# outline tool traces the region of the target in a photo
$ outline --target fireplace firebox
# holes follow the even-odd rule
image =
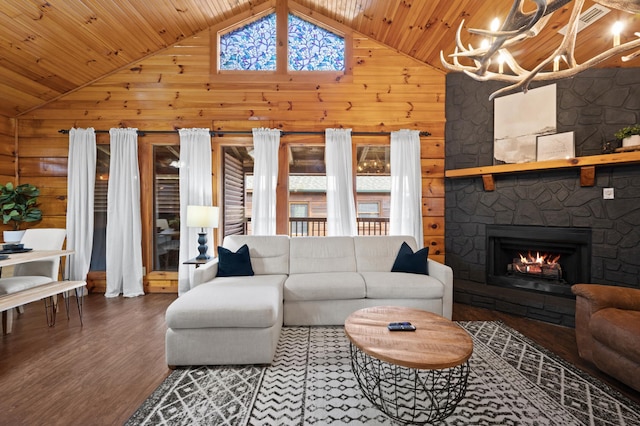
[[[572,297],[571,285],[584,282],[590,282],[591,240],[591,232],[590,228],[529,226],[513,225],[488,225],[486,229],[487,255],[487,284],[505,287],[518,288],[564,296]]]

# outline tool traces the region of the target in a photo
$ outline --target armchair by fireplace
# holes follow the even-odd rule
[[[577,284],[572,286],[572,290],[576,297],[576,313],[575,317],[576,337],[579,354],[582,358],[592,363],[599,369],[640,392],[640,289],[613,286],[590,284]]]

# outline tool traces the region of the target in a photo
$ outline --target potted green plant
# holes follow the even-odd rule
[[[11,225],[12,231],[4,231],[4,239],[5,243],[12,243],[19,242],[24,234],[24,230],[20,230],[21,224],[36,222],[42,220],[42,212],[37,206],[38,197],[40,193],[39,189],[33,185],[29,184],[23,184],[15,186],[10,181],[4,185],[0,186],[0,210],[2,214],[2,220],[4,225]]]
[[[640,124],[637,124],[625,127],[617,131],[614,135],[617,139],[622,141],[622,146],[625,147],[632,146],[636,146],[640,145]]]

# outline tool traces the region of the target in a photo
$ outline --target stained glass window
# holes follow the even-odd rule
[[[274,12],[266,16],[235,30],[220,36],[220,70],[250,71],[276,71],[276,16]],[[288,20],[288,69],[294,71],[344,71],[345,67],[344,62],[345,42],[344,38],[289,13]]]
[[[276,15],[273,13],[238,29],[223,35],[220,38],[220,70],[245,70],[274,71],[276,68]]]
[[[288,27],[288,66],[289,70],[300,71],[344,71],[344,57],[345,45],[344,38],[317,26],[294,15],[289,14]]]

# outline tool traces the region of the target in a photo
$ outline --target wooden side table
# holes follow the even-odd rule
[[[469,371],[468,361],[473,351],[473,341],[467,332],[455,323],[441,316],[421,310],[394,306],[385,306],[362,309],[351,314],[345,322],[345,332],[350,341],[350,349],[352,369],[366,398],[391,418],[405,423],[420,424],[432,423],[447,417],[453,412],[465,393]],[[416,327],[416,331],[389,331],[387,327],[390,322],[408,322]]]
[[[202,265],[204,265],[214,260],[216,258],[212,257],[211,258],[205,259],[200,259],[192,258],[182,263],[188,265],[193,265],[197,268]]]

